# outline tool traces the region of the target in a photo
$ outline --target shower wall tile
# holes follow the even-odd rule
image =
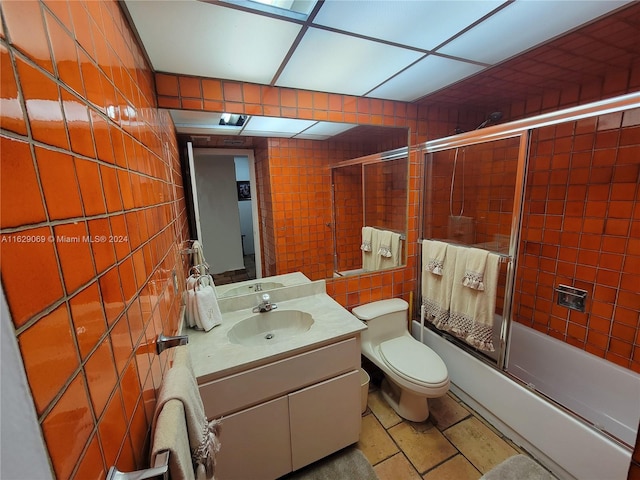
[[[638,129],[638,109],[623,113],[611,114],[534,131],[525,204],[521,261],[517,271],[515,320],[629,369],[640,371],[639,354],[640,350],[638,316],[640,309],[637,287],[640,258],[634,227],[638,222],[635,214],[640,197],[638,156],[619,155],[624,148],[640,148],[636,145],[621,146],[621,138],[635,138],[626,131]],[[585,314],[555,304],[555,288],[560,284],[571,285],[589,292]],[[564,156],[568,144],[577,150],[567,160]],[[559,191],[555,189],[556,182],[548,182],[554,178],[565,179],[558,182]]]
[[[0,8],[6,29],[0,37],[2,92],[0,139],[3,158],[1,165],[0,262],[2,282],[53,472],[57,478],[104,478],[112,463],[126,471],[148,466],[148,438],[156,394],[168,358],[147,355],[147,344],[161,332],[174,335],[179,327],[181,292],[173,289],[170,271],[176,270],[179,278],[185,278],[179,248],[187,233],[186,212],[175,133],[168,113],[157,109],[153,75],[117,1],[90,2],[64,1],[1,2]]]

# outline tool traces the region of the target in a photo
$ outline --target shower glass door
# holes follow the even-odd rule
[[[428,144],[425,159],[425,180],[422,221],[422,239],[442,241],[454,245],[480,248],[500,255],[499,272],[495,313],[492,331],[495,351],[491,352],[478,350],[452,337],[452,340],[486,360],[501,366],[504,360],[505,341],[511,304],[511,293],[513,282],[512,270],[515,262],[520,216],[520,211],[526,153],[526,143],[524,134],[492,140],[487,140],[477,136],[466,141],[439,146]]]

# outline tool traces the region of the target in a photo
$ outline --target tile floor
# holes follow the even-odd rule
[[[425,422],[416,423],[404,420],[395,413],[382,397],[379,388],[372,382],[369,389],[367,409],[363,416],[361,437],[358,446],[370,462],[380,480],[477,480],[492,468],[513,455],[526,452],[505,438],[451,392],[442,398],[430,399],[430,417]]]

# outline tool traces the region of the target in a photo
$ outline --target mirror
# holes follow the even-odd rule
[[[305,120],[268,118],[274,122],[266,122],[266,117],[247,117],[241,126],[219,125],[220,115],[207,112],[187,112],[171,110],[179,140],[182,145],[191,142],[194,149],[215,152],[234,149],[230,154],[239,155],[241,151],[255,153],[255,175],[251,180],[251,202],[258,202],[262,192],[273,190],[273,185],[263,183],[275,181],[272,172],[295,171],[300,173],[277,181],[278,194],[296,199],[296,204],[279,202],[277,207],[286,210],[270,212],[269,208],[261,210],[259,234],[268,237],[256,243],[265,251],[256,251],[255,263],[260,264],[259,255],[268,260],[264,265],[263,277],[271,277],[276,270],[279,274],[300,271],[312,280],[332,278],[334,270],[334,244],[343,247],[343,233],[333,228],[332,177],[332,167],[343,164],[351,159],[407,147],[409,135],[408,128],[350,124],[325,121],[319,122]],[[287,258],[286,265],[274,249],[274,239],[270,237],[277,231],[280,239],[290,250],[295,243],[295,250],[312,252],[313,258],[306,257],[302,260]],[[300,224],[304,233],[309,228],[309,234],[297,235],[281,222]],[[286,158],[277,156],[282,147],[293,153]],[[362,185],[355,187],[358,195],[362,197]],[[185,194],[190,195],[189,187],[185,187]],[[219,189],[213,191],[209,190],[211,195],[217,194]],[[315,220],[306,223],[306,218]],[[361,230],[356,235],[361,239]]]
[[[340,165],[332,168],[333,237],[334,251],[334,277],[353,275],[399,267],[405,264],[406,254],[407,212],[408,202],[408,162],[407,149],[398,150],[352,160],[345,165]]]

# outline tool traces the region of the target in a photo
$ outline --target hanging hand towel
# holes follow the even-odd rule
[[[381,257],[380,266],[381,269],[391,268],[396,267],[401,265],[402,261],[402,243],[400,239],[400,234],[392,232],[391,233],[390,247],[391,255],[390,257]]]
[[[198,240],[194,240],[193,243],[192,248],[194,251],[192,258],[192,266],[198,266],[202,265],[206,263],[203,251],[203,246]]]
[[[385,230],[381,230],[378,234],[379,236],[378,240],[379,242],[379,246],[377,252],[380,256],[388,258],[392,257],[392,252],[391,248],[392,236],[393,232]]]
[[[361,247],[360,247],[363,252],[371,252],[372,248],[372,228],[370,227],[364,226],[366,227],[362,227],[362,240]]]
[[[185,419],[185,411],[182,402],[172,399],[165,402],[158,415],[154,434],[152,438],[151,461],[153,466],[156,457],[160,452],[169,450],[169,471],[171,480],[195,480],[195,474],[194,474],[188,434]]]
[[[441,258],[442,262],[441,270],[441,274],[435,275],[427,269],[428,259],[434,255],[431,250],[432,242],[427,241],[423,241],[422,250],[423,268],[421,269],[422,273],[422,302],[425,312],[425,319],[432,323],[435,327],[444,330],[449,330],[450,312],[450,307],[454,275],[454,270],[458,248],[454,246],[445,244],[445,251]]]
[[[486,263],[489,251],[475,248],[470,248],[467,253],[466,271],[464,276],[463,285],[469,288],[482,291],[485,289],[484,280],[484,275]]]
[[[153,420],[151,437],[154,441],[152,453],[157,453],[156,440],[164,438],[165,443],[175,442],[175,449],[179,450],[185,448],[178,443],[180,440],[173,430],[165,430],[180,422],[186,425],[186,429],[191,458],[187,468],[186,462],[180,462],[182,470],[179,475],[172,471],[171,479],[194,479],[194,471],[205,472],[205,479],[213,479],[215,467],[215,456],[219,449],[220,421],[208,422],[206,416],[189,356],[188,346],[175,347],[175,355],[173,365],[165,374],[159,393]],[[160,422],[161,416],[165,406],[169,408],[167,415],[173,417],[167,422]],[[182,405],[184,414],[181,420],[179,417],[180,409],[175,407],[175,401],[179,401]],[[158,448],[162,442],[158,441]]]
[[[192,328],[196,328],[198,324],[196,320],[195,301],[195,286],[198,279],[200,275],[190,275],[186,281],[186,317],[187,325]]]
[[[436,275],[443,275],[443,266],[447,249],[447,243],[433,240],[423,240],[423,260],[424,270]]]
[[[216,326],[221,324],[222,320],[222,315],[218,303],[217,296],[215,292],[213,280],[210,276],[200,276],[194,290],[195,308],[194,314],[198,327],[206,332],[210,330]]]
[[[371,234],[370,238],[371,244],[371,251],[363,251],[362,259],[363,265],[363,269],[366,271],[374,271],[379,269],[379,259],[382,258],[378,255],[374,254],[374,248],[377,252],[378,239],[379,235],[379,230],[378,230],[369,226]]]
[[[468,262],[469,249],[460,246],[456,260],[454,284],[451,296],[450,331],[456,336],[464,340],[471,345],[481,350],[488,351],[494,351],[493,338],[493,329],[498,278],[499,256],[492,253],[488,254],[484,271],[484,291],[469,288],[464,285],[464,280]]]

